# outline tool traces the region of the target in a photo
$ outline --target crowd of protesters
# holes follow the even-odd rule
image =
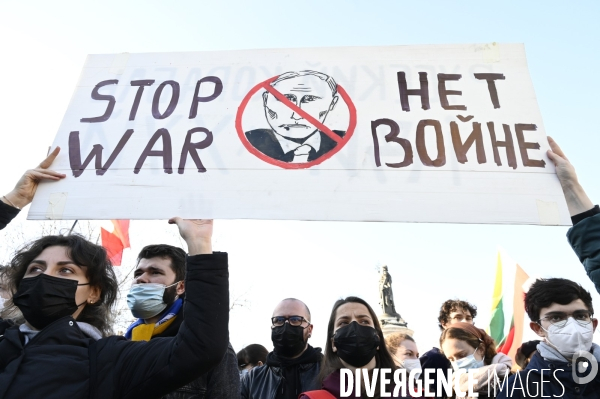
[[[560,278],[536,279],[525,296],[525,310],[530,320],[529,326],[541,339],[524,343],[516,353],[516,362],[498,350],[495,342],[485,331],[475,326],[477,306],[455,298],[442,303],[438,319],[440,331],[439,347],[420,354],[417,342],[409,335],[395,332],[385,336],[373,308],[360,297],[348,297],[333,303],[323,349],[308,344],[313,328],[310,309],[301,299],[285,298],[274,307],[270,325],[273,351],[258,344],[248,345],[236,354],[228,339],[229,303],[227,253],[212,252],[212,220],[186,220],[176,217],[168,220],[178,228],[188,250],[162,244],[146,246],[139,254],[127,302],[135,321],[122,336],[111,335],[112,311],[119,287],[105,249],[77,235],[46,236],[25,245],[6,266],[0,267],[0,398],[174,398],[313,399],[384,397],[379,389],[367,395],[367,378],[376,378],[378,370],[404,371],[415,388],[411,393],[398,389],[399,380],[390,379],[387,397],[481,397],[514,398],[545,397],[600,398],[599,346],[592,342],[596,324],[591,295],[576,282]],[[574,168],[551,138],[548,155],[555,164],[573,222],[567,238],[600,293],[600,209],[593,205],[578,182]],[[60,149],[56,149],[36,168],[26,172],[12,191],[0,198],[0,229],[4,228],[32,200],[40,180],[60,180],[66,176],[49,169]],[[347,372],[366,377],[354,384],[345,378]],[[436,374],[451,382],[449,394]]]

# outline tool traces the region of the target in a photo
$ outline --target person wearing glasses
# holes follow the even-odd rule
[[[313,328],[310,311],[302,301],[292,298],[282,300],[276,307],[271,318],[271,334],[274,350],[267,355],[266,364],[252,369],[241,380],[241,398],[246,399],[297,399],[301,392],[318,388],[317,379],[322,358],[321,348],[314,348],[308,344],[308,340],[311,336]]]
[[[442,332],[450,326],[454,324],[463,322],[471,324],[474,324],[474,319],[477,315],[477,307],[466,301],[455,299],[449,299],[442,304],[438,318],[438,326]],[[428,369],[435,369],[437,373],[443,373],[447,378],[448,372],[452,367],[449,360],[441,353],[440,349],[435,347],[424,353],[419,359],[423,370]],[[430,392],[437,392],[437,380],[430,384]],[[440,398],[445,396],[439,396]]]
[[[530,328],[542,339],[529,363],[525,369],[510,377],[497,398],[555,397],[576,398],[598,398],[600,394],[600,375],[597,370],[600,359],[600,347],[591,341],[598,322],[593,316],[592,296],[582,286],[570,280],[558,278],[536,280],[525,296],[525,309],[530,319]]]

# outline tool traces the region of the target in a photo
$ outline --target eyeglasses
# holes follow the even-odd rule
[[[541,325],[541,321],[545,320],[551,323],[551,324],[560,328],[564,327],[567,323],[569,317],[572,317],[576,322],[582,326],[588,325],[592,322],[592,318],[593,314],[586,310],[578,310],[571,313],[561,312],[552,312],[547,314],[535,322]]]
[[[310,322],[303,317],[298,315],[295,315],[287,317],[281,316],[275,316],[271,318],[272,324],[273,326],[278,327],[283,326],[286,321],[292,326],[301,326],[303,322],[305,322],[310,325]]]

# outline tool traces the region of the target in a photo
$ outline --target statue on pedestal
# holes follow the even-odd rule
[[[383,266],[382,269],[379,285],[380,295],[380,304],[382,308],[384,315],[395,316],[399,316],[396,312],[393,299],[392,283],[392,279],[390,274],[389,274],[387,266]]]
[[[392,278],[388,270],[387,266],[383,266],[381,272],[379,283],[380,303],[383,313],[382,315],[378,317],[381,324],[384,335],[395,332],[401,332],[406,333],[412,336],[413,331],[407,328],[407,324],[397,311],[396,311],[393,297],[392,284]]]

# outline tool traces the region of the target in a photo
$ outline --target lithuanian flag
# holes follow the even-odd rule
[[[492,301],[492,305],[490,323],[488,331],[490,336],[493,338],[497,346],[501,346],[505,339],[504,330],[505,324],[503,302],[502,282],[503,278],[502,269],[502,259],[499,251],[497,257],[496,273]]]
[[[500,250],[497,257],[496,272],[492,302],[491,317],[488,332],[497,344],[497,351],[506,354],[514,360],[516,351],[522,343],[525,313],[524,304],[524,297],[525,293],[524,286],[529,277],[519,265],[511,261],[505,262],[503,266],[503,258]],[[503,288],[503,273],[507,263],[512,271],[514,265],[515,276],[512,291],[505,292]],[[513,302],[512,315],[507,319],[511,319],[509,331],[505,333],[505,322],[507,318],[504,312],[503,298],[512,297]]]

